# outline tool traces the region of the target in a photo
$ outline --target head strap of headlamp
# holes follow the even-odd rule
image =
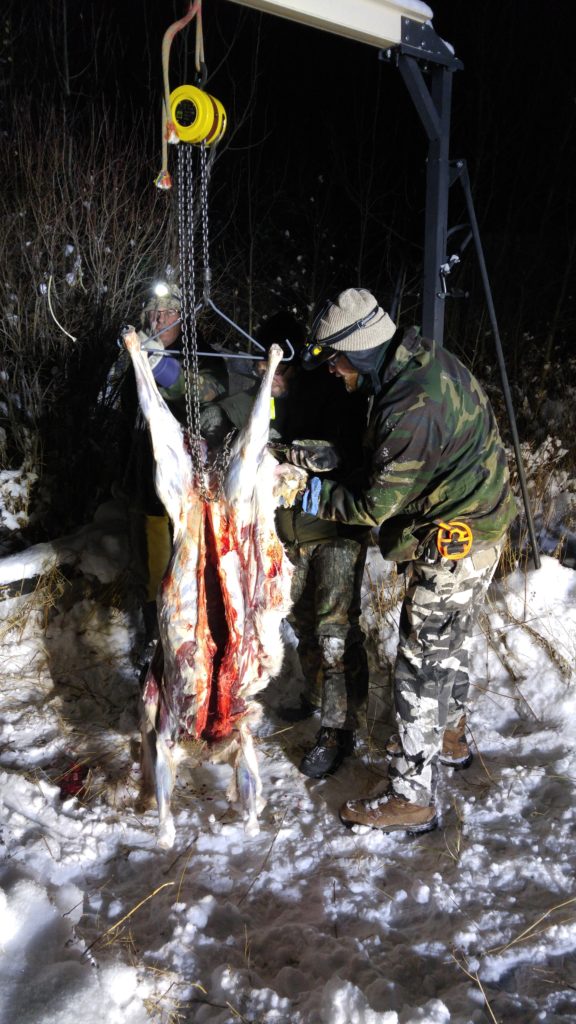
[[[377,314],[380,307],[377,303],[374,308],[363,317],[320,341],[314,341],[314,344],[324,347],[332,347],[335,343],[343,340],[357,331],[367,326],[373,321]],[[311,337],[314,339],[320,324],[325,315],[333,304],[332,300],[328,300],[323,305],[314,320],[311,330]]]

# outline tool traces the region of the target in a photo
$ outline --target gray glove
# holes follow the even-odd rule
[[[313,473],[332,471],[337,468],[340,462],[340,457],[333,445],[326,441],[320,440],[306,440],[295,440],[285,450],[285,458],[290,463]]]

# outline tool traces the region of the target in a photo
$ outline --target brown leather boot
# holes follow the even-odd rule
[[[466,727],[466,715],[462,715],[459,721],[454,729],[446,728],[443,735],[442,747],[439,758],[440,762],[445,765],[461,770],[467,768],[472,763],[473,757],[472,753],[468,744],[465,731]]]
[[[421,806],[391,794],[384,794],[376,797],[347,802],[340,808],[340,818],[344,825],[349,828],[356,824],[379,829],[384,832],[405,831],[410,835],[423,833],[436,829],[438,822],[434,805]]]
[[[466,716],[462,715],[455,729],[445,729],[439,759],[441,763],[459,770],[466,769],[472,762],[473,756],[467,741],[465,732],[466,722]],[[385,747],[386,756],[393,757],[400,756],[403,751],[399,734],[392,734],[387,741]]]

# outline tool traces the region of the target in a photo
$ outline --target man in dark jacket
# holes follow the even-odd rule
[[[360,590],[370,529],[323,520],[302,511],[300,502],[294,507],[277,510],[276,530],[294,567],[291,592],[293,606],[289,620],[298,638],[298,653],[306,685],[296,705],[280,707],[279,715],[292,722],[320,713],[320,727],[314,745],[301,761],[299,770],[311,778],[321,778],[336,771],[346,756],[352,753],[359,711],[367,699],[368,669],[363,633],[360,627]],[[303,372],[298,359],[281,363],[273,380],[270,431],[271,445],[278,458],[316,473],[335,470],[337,480],[352,460],[350,437],[359,434],[359,422],[365,423],[366,403],[361,396],[346,397],[333,379],[315,377]],[[264,321],[255,338],[268,350],[273,343],[280,344],[288,355],[288,341],[298,354],[306,338],[301,324],[289,312],[281,312]],[[219,403],[237,429],[247,420],[252,399],[245,392],[228,397]],[[264,358],[256,364],[258,375],[263,374],[267,365]]]
[[[412,329],[399,339],[394,324],[370,292],[363,289],[348,289],[323,307],[317,316],[303,360],[308,369],[325,362],[350,392],[366,391],[372,403],[365,440],[367,459],[366,475],[362,487],[351,487],[331,479],[310,478],[303,506],[322,518],[336,522],[380,528],[379,541],[384,558],[409,565],[407,592],[402,608],[394,687],[398,734],[389,741],[390,771],[384,794],[346,804],[340,811],[345,825],[366,824],[387,831],[426,832],[437,825],[433,788],[437,761],[464,768],[472,760],[465,733],[469,681],[467,648],[474,614],[482,602],[497,565],[508,526],[516,514],[504,449],[489,401],[476,379],[456,357]]]

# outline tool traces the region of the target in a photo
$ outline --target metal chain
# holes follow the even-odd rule
[[[209,239],[208,171],[208,151],[206,142],[202,141],[199,152],[202,237],[202,255],[204,296],[205,300],[211,298],[211,292],[212,276],[210,260]],[[237,436],[237,431],[233,430],[226,435],[219,451],[215,456],[210,467],[212,476],[216,483],[215,498],[222,494],[225,475],[230,461],[232,444]]]
[[[205,141],[202,141],[200,148],[200,181],[201,203],[202,229],[202,250],[203,268],[204,298],[211,298],[211,274],[209,244],[208,199],[207,145]]]
[[[212,461],[210,469],[213,476],[216,481],[216,496],[219,497],[223,493],[225,475],[230,461],[232,444],[236,439],[238,435],[238,430],[231,430],[225,437],[219,450]]]
[[[180,279],[182,310],[182,339],[186,416],[192,462],[197,478],[201,497],[206,501],[208,496],[203,472],[197,335],[194,242],[194,195],[193,150],[191,145],[181,142],[178,147],[178,226]]]
[[[210,466],[210,474],[217,482],[215,493],[209,495],[203,470],[198,353],[196,310],[196,283],[194,237],[194,185],[193,146],[181,142],[178,147],[178,223],[180,280],[182,296],[182,343],[187,427],[193,466],[197,477],[201,498],[206,501],[217,499],[222,493],[224,478],[230,457],[230,449],[236,432],[231,432],[225,439],[221,449]],[[202,142],[199,151],[200,183],[200,208],[203,276],[203,299],[210,299],[211,277],[209,243],[207,146]]]

